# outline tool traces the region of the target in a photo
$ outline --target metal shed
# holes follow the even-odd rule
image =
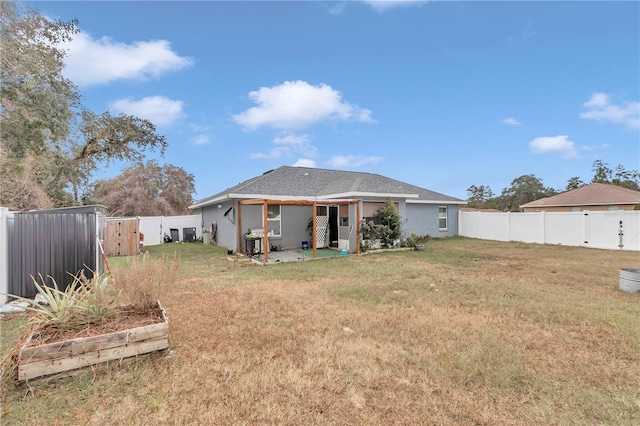
[[[40,273],[43,277],[52,276],[60,288],[66,288],[73,280],[73,276],[82,270],[89,279],[93,276],[93,272],[100,274],[104,268],[100,245],[104,238],[106,207],[98,205],[13,213],[13,220],[8,222],[9,252],[9,293],[20,297],[35,297],[36,290],[31,277],[37,277]]]

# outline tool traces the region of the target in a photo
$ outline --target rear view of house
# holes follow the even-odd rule
[[[311,168],[281,166],[200,201],[189,207],[202,215],[203,227],[215,230],[215,243],[231,250],[245,252],[247,248],[245,235],[267,235],[269,246],[281,249],[299,248],[304,240],[318,247],[340,247],[352,252],[356,250],[358,229],[362,221],[369,221],[384,202],[391,199],[403,221],[404,234],[429,235],[436,237],[455,236],[458,232],[458,209],[465,201],[376,174]],[[315,217],[315,230],[312,222]]]

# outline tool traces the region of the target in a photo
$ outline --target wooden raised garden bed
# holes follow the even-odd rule
[[[53,375],[57,377],[70,375],[83,368],[93,366],[110,361],[120,361],[141,355],[169,348],[169,327],[167,315],[158,301],[158,312],[160,321],[151,324],[93,336],[69,339],[43,344],[37,344],[36,334],[37,330],[29,336],[20,350],[17,361],[17,372],[19,381],[26,381]]]

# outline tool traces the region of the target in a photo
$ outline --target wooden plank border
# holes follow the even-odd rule
[[[69,372],[108,361],[119,360],[169,348],[169,329],[168,318],[162,305],[158,302],[162,322],[106,334],[83,338],[78,338],[36,346],[29,346],[33,333],[20,350],[17,363],[18,380],[24,381],[54,374],[62,376],[64,372]]]

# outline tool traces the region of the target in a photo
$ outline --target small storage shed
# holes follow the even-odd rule
[[[13,213],[13,220],[8,222],[9,251],[9,293],[20,297],[34,297],[37,292],[31,277],[38,278],[39,274],[45,277],[50,276],[54,278],[60,289],[65,289],[72,282],[75,275],[82,269],[88,278],[93,278],[93,273],[100,274],[105,269],[100,246],[104,238],[106,207],[98,205]],[[51,286],[51,281],[47,278],[46,283]]]

